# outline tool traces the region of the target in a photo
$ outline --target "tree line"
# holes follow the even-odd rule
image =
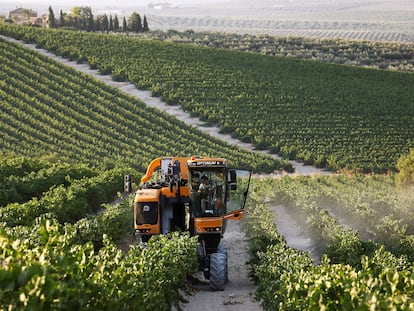
[[[60,10],[59,18],[57,18],[51,6],[49,6],[49,28],[68,28],[80,30],[91,31],[114,32],[149,32],[149,27],[147,19],[145,15],[142,19],[139,13],[133,12],[128,18],[124,16],[121,23],[116,13],[114,16],[105,14],[95,16],[92,11],[91,7],[86,6],[82,7],[73,6],[68,14]]]

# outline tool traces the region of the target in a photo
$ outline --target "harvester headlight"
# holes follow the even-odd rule
[[[136,233],[141,233],[139,234],[145,233],[149,233],[150,231],[150,229],[136,229]]]
[[[221,231],[221,227],[208,227],[210,228],[206,228],[204,229],[208,232],[217,232]]]

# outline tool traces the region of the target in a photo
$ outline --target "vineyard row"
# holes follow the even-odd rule
[[[104,163],[123,163],[142,171],[154,157],[172,153],[176,155],[207,154],[226,155],[234,165],[247,166],[259,171],[270,171],[286,164],[279,164],[268,157],[245,151],[210,137],[161,112],[146,106],[142,103],[87,76],[76,72],[15,44],[3,41],[0,58],[3,65],[0,80],[0,86],[2,133],[2,149],[10,152],[41,156],[55,154],[67,161],[75,161],[96,165]]]
[[[103,74],[112,74],[115,80],[130,80],[140,88],[151,90],[155,96],[160,96],[169,104],[180,104],[185,110],[207,122],[217,124],[222,130],[243,141],[253,143],[257,148],[266,149],[292,159],[298,159],[310,164],[335,170],[343,168],[368,172],[394,170],[398,158],[414,146],[413,133],[414,108],[412,104],[414,75],[405,73],[384,71],[265,56],[226,50],[132,38],[121,36],[47,30],[2,26],[2,33],[35,43],[39,46],[71,59],[88,62],[92,68],[97,68]]]
[[[402,249],[392,248],[388,243],[395,232],[389,232],[390,239],[383,237],[376,242],[360,240],[357,231],[345,229],[320,206],[320,198],[324,196],[322,189],[334,189],[339,197],[351,196],[352,191],[363,185],[371,190],[376,197],[380,191],[372,191],[376,186],[380,185],[391,193],[395,185],[386,180],[371,180],[367,178],[331,177],[314,178],[309,178],[255,181],[255,202],[249,206],[246,224],[251,240],[252,270],[259,287],[255,296],[260,299],[265,310],[322,310],[348,310],[365,309],[388,310],[407,310],[414,307],[414,303],[411,298],[414,292],[414,280],[412,276],[413,258],[413,248],[407,245]],[[303,213],[307,223],[314,229],[315,239],[321,241],[325,252],[319,265],[314,265],[308,253],[287,247],[285,239],[277,230],[274,221],[274,216],[269,210],[268,205],[281,203],[286,204],[295,214],[298,219]],[[383,203],[393,206],[401,195],[394,192],[388,201],[384,199]],[[412,237],[405,232],[405,241],[412,241]],[[344,210],[353,212],[348,205]],[[407,203],[412,205],[412,196]],[[405,196],[400,200],[408,200]],[[396,213],[394,209],[389,213]],[[358,197],[360,192],[354,195]]]
[[[68,164],[51,164],[46,161],[19,157],[20,158],[2,158],[0,173],[7,180],[1,184],[1,189],[6,190],[20,182],[43,180],[45,184],[55,183],[50,189],[42,193],[34,193],[40,197],[21,203],[11,203],[1,208],[0,243],[2,251],[0,255],[0,309],[29,309],[33,310],[58,309],[67,309],[100,310],[109,308],[127,310],[171,310],[172,306],[178,306],[183,300],[183,295],[187,290],[187,275],[197,270],[196,248],[197,240],[186,235],[178,234],[153,238],[145,247],[141,245],[132,246],[126,254],[115,246],[114,242],[120,242],[131,233],[131,221],[132,217],[131,200],[121,197],[119,204],[108,204],[122,188],[123,172],[119,169],[103,172],[94,171],[91,177],[79,177],[91,173],[91,169],[79,165],[77,169],[79,174],[64,179],[56,177],[68,172]]]

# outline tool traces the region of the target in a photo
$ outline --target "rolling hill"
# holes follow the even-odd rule
[[[185,156],[210,154],[227,156],[233,165],[247,166],[259,171],[276,169],[278,163],[268,157],[248,152],[212,138],[157,110],[146,106],[141,102],[86,75],[64,66],[24,47],[0,39],[2,47],[0,57],[2,66],[0,82],[1,138],[1,152],[36,157],[58,158],[66,161],[108,166],[125,165],[132,167],[142,172],[153,158],[172,154]]]
[[[66,31],[49,31],[40,29],[3,27],[3,33],[32,42],[65,57],[88,63],[93,68],[99,69],[102,74],[112,74],[114,79],[130,81],[142,89],[150,89],[155,96],[161,96],[168,104],[179,104],[187,111],[207,122],[217,124],[222,130],[244,141],[254,143],[258,149],[266,149],[291,159],[297,159],[309,164],[332,169],[347,169],[366,172],[383,172],[394,169],[399,157],[413,147],[414,117],[413,92],[414,74],[359,68],[279,57],[273,57],[227,50],[133,38]]]

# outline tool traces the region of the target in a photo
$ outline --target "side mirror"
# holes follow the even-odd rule
[[[229,171],[230,177],[230,189],[233,190],[237,190],[237,175],[236,170],[232,169]]]

